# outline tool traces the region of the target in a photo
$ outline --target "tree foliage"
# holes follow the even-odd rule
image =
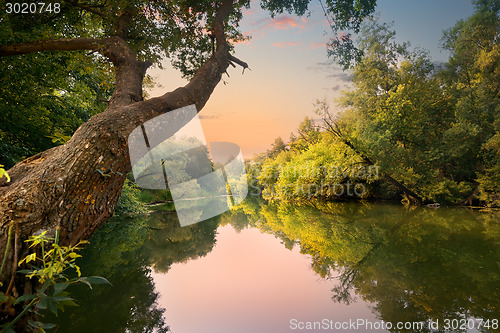
[[[500,27],[500,1],[485,1],[481,0],[476,2],[477,12],[467,20],[458,22],[454,27],[446,31],[443,40],[443,46],[451,52],[451,57],[445,68],[440,74],[445,85],[445,90],[454,105],[454,120],[452,128],[446,133],[446,138],[449,148],[448,154],[458,163],[462,163],[475,177],[480,189],[480,198],[491,205],[500,206],[499,182],[500,178],[500,87],[499,83],[500,71],[500,46],[498,38]]]
[[[25,158],[64,142],[57,142],[57,138],[63,136],[71,136],[76,129],[93,115],[104,110],[107,104],[102,102],[109,99],[112,88],[113,79],[111,70],[107,64],[97,57],[89,58],[82,53],[68,54],[61,53],[55,54],[44,54],[29,55],[25,57],[13,59],[0,57],[0,162],[8,167]]]
[[[293,135],[289,143],[292,151],[261,161],[263,171],[259,180],[266,189],[275,185],[275,198],[298,197],[296,192],[286,192],[285,188],[296,185],[322,188],[326,174],[317,173],[315,177],[290,178],[289,174],[280,171],[309,164],[316,170],[333,167],[354,169],[358,165],[373,165],[379,168],[382,175],[406,190],[404,195],[414,193],[425,202],[481,204],[499,206],[500,153],[499,147],[499,110],[500,54],[498,40],[500,5],[498,1],[477,1],[475,14],[445,32],[442,43],[451,53],[449,61],[441,67],[434,64],[424,50],[411,48],[409,43],[395,43],[395,33],[388,24],[368,20],[361,28],[357,45],[364,55],[352,66],[352,80],[354,88],[344,93],[338,102],[342,112],[335,114],[326,101],[318,102],[316,111],[323,119],[323,130],[318,141],[309,140],[306,135],[307,119],[299,126],[299,136]],[[379,196],[384,192],[390,194],[392,185],[380,183],[372,194]],[[320,198],[335,198],[321,193]],[[346,181],[336,178],[337,185]],[[360,181],[353,176],[352,181]]]

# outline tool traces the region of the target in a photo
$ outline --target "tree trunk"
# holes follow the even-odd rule
[[[67,50],[90,49],[99,51],[113,62],[116,72],[116,88],[106,112],[94,116],[79,128],[67,143],[36,155],[17,164],[8,171],[12,182],[0,184],[0,254],[2,258],[7,249],[7,262],[0,278],[5,286],[17,268],[17,262],[29,252],[24,241],[31,235],[47,230],[49,235],[54,235],[57,227],[60,231],[60,245],[71,245],[88,238],[112,215],[120,194],[126,175],[131,169],[127,144],[128,136],[134,128],[163,113],[193,104],[201,110],[229,65],[235,62],[247,69],[247,64],[229,54],[229,47],[225,39],[223,23],[232,10],[232,1],[225,1],[216,16],[213,26],[218,48],[212,56],[196,73],[192,80],[185,86],[159,97],[142,102],[142,82],[145,64],[138,61],[124,40],[119,37],[113,37],[101,40],[84,39],[45,41],[9,46],[0,46],[0,57],[49,50]],[[13,227],[16,242],[11,238],[10,245],[6,250],[9,226]]]

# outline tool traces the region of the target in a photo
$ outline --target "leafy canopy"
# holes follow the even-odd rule
[[[222,1],[193,0],[155,1],[143,0],[70,0],[61,2],[50,0],[45,5],[60,3],[60,11],[34,14],[8,14],[3,3],[0,13],[0,45],[26,43],[48,39],[92,38],[99,39],[117,35],[123,37],[137,54],[139,60],[150,61],[160,67],[163,59],[167,59],[186,77],[191,77],[195,72],[212,54],[212,29],[217,10],[222,6]],[[0,57],[0,162],[8,167],[23,159],[67,140],[77,128],[94,114],[104,111],[114,88],[114,75],[112,66],[99,53],[71,52],[45,52],[14,57]],[[325,10],[335,24],[335,29],[357,30],[362,19],[373,12],[375,4],[373,0],[326,1]],[[233,1],[233,10],[226,21],[225,34],[230,45],[247,38],[240,31],[239,24],[244,14],[244,10],[250,8],[251,0]],[[309,0],[261,0],[260,6],[269,11],[272,17],[284,13],[303,15],[308,12]]]
[[[325,185],[325,174],[314,177],[295,177],[283,171],[309,165],[314,169],[354,166],[373,162],[383,172],[427,201],[445,203],[479,202],[492,206],[500,205],[500,76],[500,49],[498,41],[500,1],[477,1],[476,12],[469,18],[458,23],[444,34],[443,44],[451,53],[450,59],[441,67],[435,65],[424,50],[410,47],[409,43],[397,43],[391,25],[371,20],[361,26],[357,45],[362,55],[352,66],[353,89],[346,91],[338,102],[342,112],[334,116],[325,102],[319,102],[319,114],[327,120],[324,132],[314,141],[306,119],[299,127],[298,136],[293,135],[289,141],[290,151],[271,155],[261,161],[262,172],[258,178],[265,198],[294,198],[302,195],[286,189],[292,185],[299,189],[309,186],[317,188]],[[332,140],[327,132],[337,133],[341,140]],[[342,184],[345,179],[339,178],[335,181]],[[358,158],[362,156],[368,157],[369,161]]]

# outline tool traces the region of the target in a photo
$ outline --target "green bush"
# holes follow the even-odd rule
[[[115,216],[131,215],[138,214],[143,214],[149,212],[144,202],[140,200],[141,191],[136,185],[127,179],[126,180],[122,188],[122,192],[117,205],[115,209]]]

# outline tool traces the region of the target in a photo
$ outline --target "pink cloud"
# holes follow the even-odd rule
[[[278,47],[282,48],[286,47],[295,46],[301,45],[303,43],[297,42],[273,42],[272,45]]]
[[[308,48],[311,49],[324,48],[326,47],[326,43],[319,43],[315,42],[317,43],[312,43],[308,45]]]
[[[267,24],[262,28],[272,28],[275,30],[283,30],[297,27],[302,29],[304,26],[303,21],[300,21],[296,18],[289,16],[282,16],[275,19],[273,19]]]
[[[307,20],[293,17],[285,15],[273,19],[268,17],[256,21],[252,24],[256,27],[255,28],[243,34],[247,35],[251,35],[258,31],[263,30],[283,30],[296,28],[303,29]]]

